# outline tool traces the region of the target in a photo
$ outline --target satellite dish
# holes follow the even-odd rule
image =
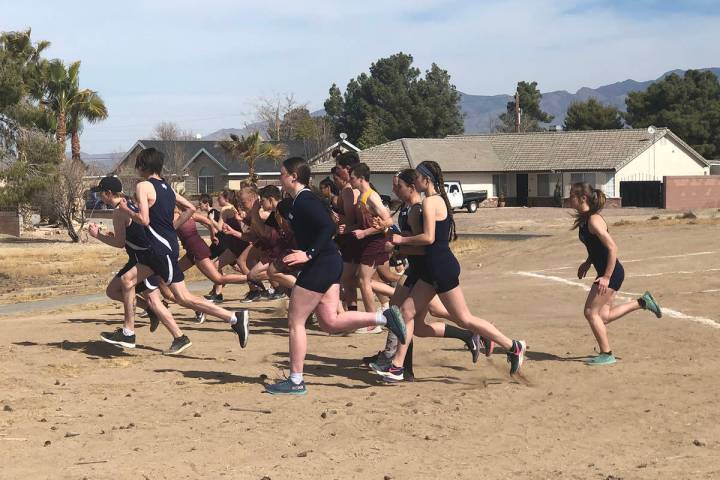
[[[651,135],[653,135],[655,134],[657,130],[656,127],[655,127],[651,125],[647,128],[647,132]]]
[[[343,132],[339,134],[339,138],[342,140],[346,140],[347,138],[347,134]]]

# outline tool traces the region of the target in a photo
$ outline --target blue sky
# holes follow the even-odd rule
[[[127,0],[123,2],[74,1],[69,2],[0,0],[0,30],[32,28],[34,38],[52,41],[48,56],[82,61],[81,80],[83,86],[97,90],[108,104],[110,119],[86,129],[82,136],[83,152],[96,153],[124,151],[161,121],[171,121],[204,135],[220,128],[241,127],[252,121],[257,98],[290,93],[314,110],[320,108],[333,81],[343,89],[349,79],[368,69],[371,62],[399,51],[413,54],[417,67],[427,69],[433,61],[449,71],[458,89],[466,93],[490,95],[511,92],[518,80],[537,80],[542,91],[563,90],[574,91],[583,86],[593,87],[630,78],[641,81],[656,78],[667,70],[720,66],[720,1],[523,0],[473,1],[448,0],[334,1],[323,0],[250,2],[227,0]]]

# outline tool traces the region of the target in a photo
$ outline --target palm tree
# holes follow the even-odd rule
[[[78,61],[72,63],[66,68],[63,62],[57,58],[48,62],[45,68],[45,93],[41,103],[54,113],[56,120],[55,136],[64,157],[65,152],[66,138],[69,132],[73,137],[73,159],[79,159],[79,131],[81,130],[82,120],[93,122],[107,118],[107,108],[97,92],[87,89],[79,89],[79,76],[80,62]]]
[[[282,146],[264,142],[257,131],[246,137],[230,134],[230,139],[218,142],[218,144],[232,159],[247,163],[249,180],[252,184],[257,185],[258,178],[255,172],[255,161],[264,158],[271,159],[277,161],[285,155],[285,150]]]
[[[68,123],[67,128],[71,138],[71,144],[72,158],[76,160],[80,160],[80,133],[82,129],[83,120],[93,123],[106,119],[108,115],[107,109],[101,97],[94,91],[87,89],[82,89],[77,96],[77,100],[70,108],[68,115]]]

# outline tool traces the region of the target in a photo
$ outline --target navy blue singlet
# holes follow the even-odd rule
[[[149,209],[149,214],[150,222],[147,227],[149,240],[156,254],[161,255],[172,253],[177,257],[179,254],[178,239],[173,224],[176,201],[174,192],[168,184],[162,179],[149,178],[148,180],[154,187],[156,194],[156,198],[155,202]]]
[[[578,237],[585,246],[588,253],[589,258],[597,273],[597,277],[604,276],[607,266],[609,252],[598,236],[592,233],[589,228],[586,220],[579,225]],[[616,263],[609,282],[609,288],[618,291],[624,280],[624,268],[619,260],[620,259],[616,259]]]

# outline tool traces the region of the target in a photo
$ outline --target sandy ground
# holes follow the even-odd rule
[[[619,362],[612,367],[587,367],[581,360],[593,353],[594,341],[581,312],[589,280],[579,281],[573,274],[585,253],[574,232],[567,231],[568,219],[552,231],[553,236],[517,242],[497,242],[480,253],[464,253],[462,283],[472,311],[495,322],[508,335],[527,339],[530,350],[521,376],[509,378],[504,354],[499,352],[474,364],[457,339],[418,339],[415,357],[417,382],[384,386],[357,361],[381,347],[384,336],[332,336],[310,331],[306,376],[309,392],[304,398],[278,398],[263,394],[263,385],[287,373],[287,334],[280,302],[252,304],[251,339],[243,351],[225,324],[211,320],[202,325],[193,324],[191,312],[173,306],[174,313],[194,344],[180,359],[161,356],[171,337],[161,328],[153,334],[138,322],[138,349],[121,350],[97,341],[98,334],[121,324],[121,309],[106,303],[0,318],[0,448],[3,458],[0,478],[233,478],[252,479],[325,478],[414,479],[421,478],[642,479],[720,478],[720,412],[720,361],[714,356],[720,336],[720,299],[719,222],[708,218],[676,220],[638,218],[635,223],[609,221],[628,275],[622,290],[627,296],[650,289],[667,310],[662,320],[640,311],[610,326],[610,340]],[[236,307],[245,289],[229,287],[226,306]]]

